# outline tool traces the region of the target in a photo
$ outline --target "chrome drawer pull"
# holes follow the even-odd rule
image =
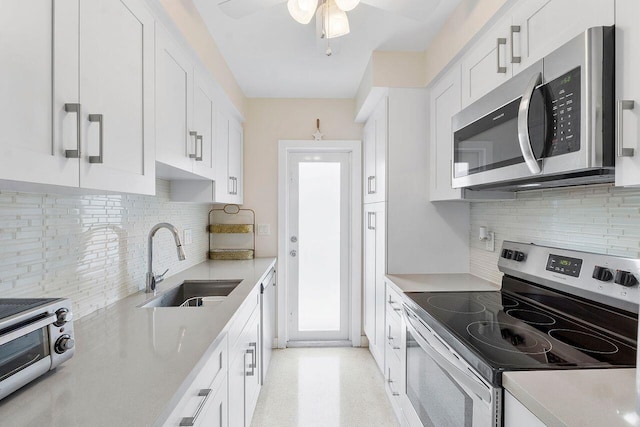
[[[97,122],[99,125],[99,156],[89,156],[89,162],[96,164],[103,164],[103,155],[104,133],[104,123],[102,114],[89,114],[88,118],[90,122]]]
[[[179,426],[185,426],[187,427],[194,426],[197,419],[211,394],[212,389],[201,389],[198,394],[199,397],[204,397],[196,409],[196,411],[192,417],[184,417],[180,422]]]
[[[65,112],[70,113],[76,113],[77,117],[76,127],[77,129],[77,146],[76,150],[65,150],[65,158],[80,158],[81,146],[81,127],[80,122],[81,108],[81,104],[77,103],[66,103],[64,106]]]
[[[615,140],[617,152],[617,157],[630,157],[634,156],[634,148],[623,148],[623,110],[633,110],[635,106],[635,102],[632,100],[618,100],[616,107],[616,136]]]

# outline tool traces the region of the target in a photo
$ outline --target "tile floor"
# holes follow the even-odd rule
[[[262,389],[253,418],[251,427],[396,427],[398,424],[384,389],[384,379],[367,348],[290,348],[282,350],[274,350],[265,385]]]

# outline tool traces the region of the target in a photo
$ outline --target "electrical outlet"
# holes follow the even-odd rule
[[[185,245],[189,245],[193,243],[192,229],[185,229],[184,232],[184,243]]]
[[[257,234],[260,235],[270,235],[270,224],[258,224],[257,227]]]

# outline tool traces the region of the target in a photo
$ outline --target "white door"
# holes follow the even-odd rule
[[[349,339],[350,316],[349,311],[350,222],[351,212],[350,153],[327,153],[317,152],[313,153],[290,153],[288,161],[288,227],[287,231],[288,277],[288,299],[289,341],[345,341]]]
[[[154,27],[153,17],[140,0],[95,0],[82,3],[80,9],[80,100],[82,107],[81,125],[82,143],[80,170],[80,183],[82,187],[88,188],[149,194],[155,193],[154,108],[153,88],[154,80],[153,53]]]

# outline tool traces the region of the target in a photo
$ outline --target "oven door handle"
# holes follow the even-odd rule
[[[518,139],[521,151],[526,164],[532,174],[537,174],[541,173],[541,161],[538,161],[535,157],[531,143],[528,129],[529,113],[532,98],[537,85],[541,84],[542,80],[542,73],[536,73],[531,79],[528,84],[523,95],[519,106],[517,126],[518,128]]]
[[[20,337],[28,334],[37,330],[45,327],[53,323],[56,319],[56,313],[49,315],[46,317],[33,323],[31,323],[11,332],[7,333],[0,336],[0,345],[3,345]]]
[[[405,308],[406,322],[407,327],[420,346],[434,361],[437,364],[452,377],[462,386],[475,394],[487,403],[491,403],[492,395],[490,388],[476,378],[472,377],[449,361],[432,346],[427,338],[414,326],[414,322],[419,320],[413,320],[414,315]]]

